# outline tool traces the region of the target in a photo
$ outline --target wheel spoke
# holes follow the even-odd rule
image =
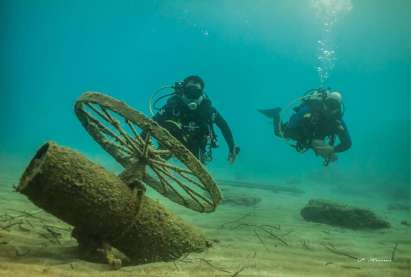
[[[154,161],[159,162],[165,163],[168,161],[162,157],[161,154],[157,154],[152,152],[151,151],[153,151],[153,149],[150,149],[150,158],[149,157],[150,162],[152,160],[156,160]],[[172,154],[171,152],[168,154]]]
[[[204,188],[204,185],[197,181],[185,175],[185,173],[181,172],[177,172],[179,173],[181,177],[195,185],[201,189],[207,192],[208,192],[206,188]]]
[[[160,180],[160,182],[163,186],[163,191],[166,191],[166,187],[165,186],[169,187],[180,199],[183,203],[186,203],[186,199],[182,196],[180,194],[169,182],[165,179],[157,169],[153,168],[152,169],[158,177]]]
[[[149,159],[149,161],[156,165],[171,169],[178,172],[179,173],[183,172],[188,174],[193,175],[193,174],[190,170],[184,169],[180,167],[166,163],[167,162],[158,161],[154,159]]]
[[[213,205],[213,203],[208,199],[202,195],[193,190],[185,185],[177,178],[171,174],[167,171],[160,167],[157,167],[156,169],[173,180],[174,181],[196,202],[201,206],[204,208],[204,206],[197,198],[197,197],[200,198],[208,204],[211,205]]]
[[[86,103],[87,106],[101,117],[104,119],[118,130],[122,136],[126,139],[127,142],[124,141],[117,135],[112,131],[106,127],[98,120],[94,117],[88,113],[87,114],[96,121],[100,128],[104,128],[105,132],[106,131],[112,136],[123,144],[126,145],[130,145],[132,151],[140,153],[140,149],[134,145],[132,141],[129,140],[127,134],[124,133],[124,130],[122,133],[122,129],[118,126],[118,122],[113,119],[104,108],[100,107],[103,110],[104,114],[99,111],[89,103]]]
[[[140,135],[137,132],[135,128],[129,120],[125,118],[125,121],[126,123],[129,127],[135,137],[135,138],[137,141],[139,137],[140,139]],[[139,140],[138,142],[140,142]]]
[[[154,163],[157,166],[163,167],[171,169],[175,171],[183,178],[188,181],[197,186],[203,190],[208,192],[208,191],[204,186],[203,184],[193,179],[186,175],[187,174],[192,175],[190,176],[195,176],[192,172],[192,171],[181,168],[177,166],[166,163],[166,161],[158,161],[154,159],[150,159],[150,161]]]
[[[121,127],[118,121],[112,118],[108,111],[103,107],[101,105],[100,107],[110,122],[126,140],[136,152],[140,155],[142,155],[142,153],[138,146],[137,144],[136,146],[136,141],[131,138]]]
[[[148,158],[148,151],[150,148],[151,134],[149,130],[145,136],[145,140],[142,153],[143,158],[146,159]]]
[[[88,116],[93,122],[95,124],[96,124],[99,129],[104,133],[111,136],[116,140],[122,144],[124,146],[126,146],[129,151],[131,151],[130,155],[131,154],[133,153],[131,146],[119,136],[105,126],[98,120],[93,116],[86,112]]]
[[[115,146],[119,148],[117,149],[119,149],[125,153],[129,155],[133,155],[133,152],[127,148],[124,147],[119,145],[117,145]]]
[[[113,126],[118,125],[119,125],[119,122],[115,119],[113,119],[113,118],[107,110],[106,108],[100,105],[99,108],[100,106],[100,108],[106,116],[110,122]]]
[[[163,155],[169,155],[173,153],[169,150],[161,149],[150,149],[150,152],[154,154]]]
[[[112,123],[108,117],[99,111],[94,107],[93,106],[93,105],[89,103],[85,103],[87,107],[88,107],[101,117],[107,121],[108,123],[112,124]]]

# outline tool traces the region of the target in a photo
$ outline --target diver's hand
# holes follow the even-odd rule
[[[334,153],[329,156],[327,157],[324,157],[323,165],[326,166],[328,166],[331,162],[335,162],[338,158],[336,154]]]
[[[324,141],[320,140],[313,140],[311,145],[314,151],[317,156],[321,156],[324,160],[324,164],[327,165],[331,162],[333,162],[337,160],[338,158],[335,152],[334,147],[328,144],[325,144]]]
[[[324,160],[324,164],[327,165],[331,162],[333,162],[337,160],[338,159],[337,155],[336,155],[333,147],[329,145],[324,145],[320,146],[316,146],[314,149],[315,152],[318,157],[318,155],[321,156]]]
[[[228,156],[228,161],[231,165],[232,164],[235,162],[236,157],[240,151],[240,148],[236,146],[237,147],[233,147],[235,148],[231,151],[230,152]]]
[[[334,152],[334,150],[332,146],[328,144],[325,144],[323,140],[320,140],[316,139],[311,142],[311,146],[317,156],[327,157],[328,156],[332,153]]]
[[[329,156],[328,159],[329,162],[333,162],[337,160],[338,160],[338,156],[334,153],[331,153],[333,154]]]
[[[334,148],[332,146],[328,145],[323,145],[321,146],[316,146],[314,149],[314,150],[316,154],[325,158],[327,158],[333,155],[335,155],[334,152]]]

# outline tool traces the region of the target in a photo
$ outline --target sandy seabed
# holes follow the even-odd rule
[[[257,205],[250,207],[237,206],[229,204],[219,206],[216,212],[209,214],[199,214],[175,205],[164,198],[159,197],[160,202],[190,223],[199,227],[209,239],[216,241],[212,247],[201,253],[192,253],[173,262],[163,262],[132,266],[125,266],[118,270],[112,270],[108,265],[80,260],[77,254],[76,242],[70,235],[71,227],[36,207],[24,196],[14,192],[12,186],[18,179],[2,175],[0,181],[0,276],[151,276],[155,277],[166,276],[276,276],[281,277],[298,276],[333,277],[340,276],[411,276],[411,228],[400,224],[401,220],[410,220],[409,211],[387,210],[387,204],[373,198],[350,197],[348,203],[370,208],[391,223],[392,228],[375,231],[357,231],[304,221],[300,215],[301,208],[312,198],[337,199],[336,194],[329,190],[325,192],[324,185],[313,184],[305,194],[277,193],[267,190],[228,186],[223,188],[224,193],[242,196],[251,196],[262,199]]]

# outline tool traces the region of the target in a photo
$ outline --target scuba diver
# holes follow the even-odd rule
[[[153,114],[152,107],[159,110],[153,117],[153,119],[180,141],[188,149],[203,163],[208,162],[212,160],[212,148],[218,147],[217,142],[217,138],[214,129],[214,123],[218,126],[222,133],[229,149],[228,161],[233,164],[240,148],[235,146],[233,136],[229,126],[225,120],[213,106],[210,100],[204,92],[204,81],[198,76],[187,76],[182,82],[176,82],[174,86],[165,88],[172,88],[173,92],[162,96],[156,99],[152,105],[150,103],[150,110]],[[161,98],[169,97],[165,105],[160,110],[154,106]]]
[[[273,120],[275,135],[281,138],[290,139],[296,141],[296,145],[291,145],[299,152],[304,152],[312,148],[316,155],[324,158],[324,164],[326,167],[329,163],[337,160],[336,154],[347,150],[351,147],[352,143],[347,127],[343,119],[344,108],[341,93],[330,89],[319,88],[310,90],[303,96],[297,99],[302,101],[299,105],[293,108],[294,112],[286,123],[282,123],[280,114],[282,109],[278,108],[262,110],[257,110]],[[339,144],[334,146],[336,137],[339,139]]]

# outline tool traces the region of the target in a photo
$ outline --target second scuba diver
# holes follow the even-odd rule
[[[204,93],[204,81],[198,76],[187,76],[181,83],[177,83],[174,87],[174,91],[170,96],[166,103],[152,118],[175,137],[203,163],[213,160],[211,150],[217,147],[217,140],[213,125],[216,124],[222,132],[229,149],[228,162],[233,163],[240,149],[235,145],[232,133],[227,123],[221,115],[213,106],[210,100]]]
[[[294,146],[298,152],[304,152],[309,149],[313,149],[316,154],[324,158],[324,164],[327,165],[338,158],[336,154],[347,150],[351,147],[352,143],[347,127],[343,119],[343,105],[341,93],[327,89],[320,89],[311,90],[302,97],[300,105],[294,108],[294,112],[286,123],[282,122],[280,116],[281,108],[268,109],[259,111],[268,117],[273,119],[274,129],[275,135],[281,138],[292,139],[297,143]],[[336,136],[339,138],[339,145],[334,145]]]

